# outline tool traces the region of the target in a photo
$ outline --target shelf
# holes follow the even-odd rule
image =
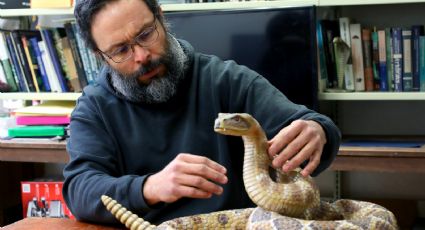
[[[5,99],[11,99],[32,100],[56,100],[69,101],[73,101],[77,100],[80,95],[81,97],[81,93],[0,93],[0,100]]]
[[[199,3],[177,4],[164,4],[160,7],[165,11],[189,11],[212,10],[216,10],[239,9],[244,9],[267,8],[277,8],[296,7],[305,6],[318,5],[318,0],[281,0],[277,1],[253,1],[231,2],[219,2]]]
[[[407,0],[403,1],[397,0],[354,0],[350,1],[332,0],[318,0],[318,5],[321,6],[335,6],[354,5],[363,5],[382,4],[396,4],[415,3],[421,3],[425,2],[425,0]]]
[[[323,93],[319,93],[318,96],[319,100],[325,101],[328,100],[350,100],[354,101],[363,100],[389,100],[387,101],[404,100],[408,101],[417,100],[425,100],[425,92],[362,92],[340,93],[331,93],[325,92]]]
[[[42,15],[73,15],[73,8],[68,8],[70,9],[0,9],[0,16],[4,17],[19,16],[23,16]]]
[[[53,163],[67,163],[69,160],[66,150],[66,142],[64,141],[37,140],[23,139],[17,139],[15,140],[0,140],[0,161],[21,162],[30,162]]]
[[[231,2],[220,2],[198,3],[194,3],[166,4],[162,4],[161,7],[164,12],[169,11],[189,11],[212,10],[242,9],[263,8],[273,8],[296,7],[305,6],[318,5],[318,0],[280,0],[276,1],[253,1]],[[10,17],[13,16],[20,16],[43,15],[73,15],[74,8],[68,9],[4,9],[0,10],[0,16]]]

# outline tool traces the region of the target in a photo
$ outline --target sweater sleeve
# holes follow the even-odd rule
[[[299,119],[316,121],[321,125],[325,132],[326,136],[326,143],[323,150],[320,163],[311,176],[316,176],[330,166],[335,157],[338,152],[341,136],[339,129],[330,118],[313,110],[311,110],[302,105],[299,105],[292,102],[264,78],[258,75],[248,86],[247,94],[245,96],[245,103],[243,106],[247,112],[253,114],[263,127],[264,128],[269,139],[276,135],[282,128],[288,125],[293,121]],[[301,167],[305,166],[307,162],[304,162]]]
[[[142,215],[151,209],[144,200],[142,192],[142,187],[148,175],[124,175],[122,172],[124,167],[120,162],[111,132],[102,121],[102,117],[97,108],[96,101],[84,94],[79,99],[76,107],[72,114],[70,127],[71,135],[67,144],[67,150],[70,157],[70,161],[65,167],[63,173],[65,178],[63,192],[66,203],[75,217],[80,220],[92,221],[100,223],[117,223],[114,217],[105,208],[100,199],[101,195],[105,194],[115,199],[134,213]]]

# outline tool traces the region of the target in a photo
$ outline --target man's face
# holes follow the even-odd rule
[[[175,94],[177,84],[182,76],[185,60],[185,56],[176,40],[172,36],[167,34],[162,24],[157,20],[155,20],[153,14],[142,0],[120,0],[109,4],[94,17],[91,30],[93,38],[97,45],[99,50],[107,54],[113,53],[125,45],[133,42],[135,37],[155,26],[159,36],[148,46],[142,47],[136,44],[132,45],[133,51],[132,56],[127,60],[121,63],[117,63],[105,56],[105,60],[111,68],[111,80],[115,89],[130,100],[139,102],[156,103],[160,103],[166,101]]]

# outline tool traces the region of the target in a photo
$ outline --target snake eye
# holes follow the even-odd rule
[[[241,121],[240,120],[240,117],[238,116],[237,116],[233,119],[237,122]]]

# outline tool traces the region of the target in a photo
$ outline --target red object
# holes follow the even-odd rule
[[[50,181],[46,182],[42,181],[25,181],[21,183],[21,190],[23,210],[23,217],[35,216],[58,217],[64,217],[72,219],[76,219],[75,218],[70,211],[64,201],[62,193],[63,182],[54,182]],[[31,209],[29,213],[28,211],[29,207]]]

